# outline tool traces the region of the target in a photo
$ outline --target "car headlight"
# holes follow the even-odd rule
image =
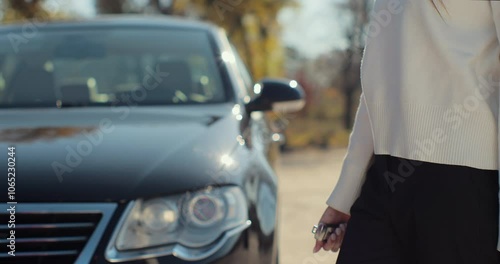
[[[223,234],[242,226],[246,228],[249,224],[246,200],[242,191],[239,187],[223,187],[221,188],[209,188],[197,192],[181,195],[158,198],[147,200],[137,200],[122,220],[122,224],[118,226],[114,236],[108,247],[107,258],[115,262],[140,258],[141,254],[151,258],[151,254],[144,254],[151,249],[156,253],[160,252],[164,255],[174,254],[175,247],[182,247],[182,252],[187,252],[191,249],[203,248],[203,251],[208,252],[207,248],[217,242]],[[132,259],[133,251],[139,252]],[[164,250],[157,250],[163,246]]]
[[[146,232],[152,233],[157,232],[167,231],[171,231],[175,230],[178,225],[178,210],[176,205],[170,201],[166,200],[158,199],[154,199],[156,200],[149,201],[144,204],[143,209],[141,214],[142,216],[139,221],[144,228]]]
[[[225,214],[225,208],[224,201],[218,197],[214,195],[208,194],[198,194],[189,201],[186,207],[185,215],[187,222],[195,226],[200,228],[212,226],[221,221]]]

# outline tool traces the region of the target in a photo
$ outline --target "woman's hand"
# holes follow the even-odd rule
[[[349,220],[350,216],[335,209],[328,206],[321,218],[319,222],[326,224],[341,224],[340,227],[335,230],[326,241],[316,241],[313,251],[313,253],[318,252],[322,247],[326,251],[332,250],[333,252],[337,252],[340,248],[345,232],[346,228],[346,224]]]

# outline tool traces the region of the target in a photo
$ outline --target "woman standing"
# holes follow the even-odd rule
[[[339,180],[327,202],[328,207],[319,222],[323,224],[348,223],[340,227],[325,241],[317,241],[314,250],[340,250],[337,263],[395,264],[420,263],[426,264],[459,263],[500,264],[499,224],[498,133],[500,66],[500,1],[444,0],[376,0],[370,25],[367,30],[367,42],[362,64],[361,79],[363,91],[355,123]]]

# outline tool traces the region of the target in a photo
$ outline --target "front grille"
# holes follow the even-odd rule
[[[10,262],[19,264],[28,263],[46,264],[61,263],[88,263],[116,206],[112,204],[17,204],[15,218],[15,229],[11,229],[7,226],[10,216],[6,209],[0,212],[0,250],[0,263]],[[15,230],[15,257],[8,255],[6,249],[10,230]]]

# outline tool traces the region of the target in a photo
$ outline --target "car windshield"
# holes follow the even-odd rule
[[[1,34],[0,39],[0,107],[54,107],[125,104],[144,105],[169,105],[223,103],[226,97],[219,67],[207,32],[199,30],[155,29],[136,29],[66,29],[38,31],[25,34],[21,31]]]

